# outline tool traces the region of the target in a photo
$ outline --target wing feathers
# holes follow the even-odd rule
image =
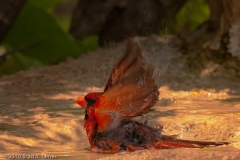
[[[106,86],[103,94],[101,98],[97,101],[95,111],[95,116],[98,123],[98,131],[101,132],[107,129],[113,128],[118,126],[122,119],[127,118],[131,118],[149,112],[150,108],[155,105],[158,100],[159,93],[158,88],[155,83],[153,77],[153,68],[149,66],[147,68],[144,60],[142,56],[142,52],[139,46],[130,39],[127,46],[125,55],[121,61],[115,66],[113,70]]]
[[[121,82],[122,80],[126,80],[129,78],[133,77],[133,74],[139,74],[139,76],[144,69],[145,71],[145,63],[142,57],[141,53],[141,49],[131,40],[129,40],[126,51],[125,55],[122,59],[114,68],[109,79],[104,91],[106,91],[114,85]]]

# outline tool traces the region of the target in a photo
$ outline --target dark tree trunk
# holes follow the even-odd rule
[[[240,18],[239,20],[240,12],[240,1],[238,0],[207,0],[207,1],[209,5],[211,14],[210,15],[210,19],[202,24],[192,33],[186,36],[184,36],[185,41],[186,39],[187,44],[191,44],[195,45],[196,44],[200,47],[207,49],[209,49],[215,51],[219,51],[231,53],[232,55],[238,57],[240,60]]]
[[[90,35],[96,34],[99,35],[99,43],[102,45],[107,44],[112,41],[119,41],[123,40],[127,36],[146,35],[155,33],[159,33],[167,24],[166,20],[170,20],[173,21],[176,14],[179,10],[188,0],[177,0],[179,1],[171,0],[168,1],[164,0],[147,0],[143,1],[133,0],[80,0],[74,11],[71,25],[70,32],[75,38],[80,39],[84,38]]]
[[[114,5],[116,4],[117,0],[79,0],[77,5],[73,13],[72,18],[70,30],[70,33],[77,39],[82,39],[90,35],[98,34],[101,28]]]
[[[202,75],[210,75],[228,77],[236,77],[240,78],[240,17],[239,19],[240,11],[240,0],[207,0],[211,12],[210,19],[197,27],[195,31],[186,35],[182,35],[181,37],[183,41],[182,46],[183,52],[188,56],[188,60],[189,68],[194,70]]]
[[[26,2],[26,0],[0,0],[0,42],[1,42],[11,28],[20,12]]]

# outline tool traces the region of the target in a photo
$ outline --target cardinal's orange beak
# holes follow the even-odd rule
[[[81,107],[86,109],[86,100],[85,102],[84,96],[80,97],[79,97],[74,101],[81,106]]]

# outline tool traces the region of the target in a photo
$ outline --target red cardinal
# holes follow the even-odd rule
[[[142,52],[139,46],[131,40],[129,40],[126,49],[125,56],[117,64],[114,68],[103,92],[98,92],[88,93],[86,96],[77,98],[76,102],[85,109],[85,121],[84,125],[92,151],[97,152],[113,153],[126,150],[131,151],[146,149],[156,150],[157,149],[182,148],[182,147],[189,148],[201,148],[211,146],[216,146],[229,143],[223,142],[219,143],[211,142],[190,141],[177,139],[175,137],[162,135],[160,129],[151,128],[145,124],[132,120],[132,118],[149,112],[151,107],[157,103],[159,94],[158,88],[155,83],[153,77],[153,67],[147,66],[142,56]]]

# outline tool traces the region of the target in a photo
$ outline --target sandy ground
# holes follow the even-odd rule
[[[140,44],[144,51],[144,55],[149,63],[155,66],[155,79],[160,91],[159,103],[154,107],[154,111],[145,116],[151,125],[164,125],[164,134],[172,135],[176,135],[180,138],[194,140],[221,141],[230,141],[231,145],[206,149],[178,149],[155,151],[139,151],[131,153],[126,152],[110,155],[93,153],[89,150],[89,146],[83,125],[84,110],[74,103],[74,99],[89,92],[98,91],[102,90],[107,80],[112,67],[119,58],[123,55],[124,51],[125,43],[118,44],[107,48],[88,53],[76,59],[69,59],[57,65],[28,70],[0,78],[0,152],[2,155],[1,159],[9,159],[12,154],[43,155],[55,155],[61,159],[95,159],[99,158],[104,159],[240,159],[240,87],[239,78],[233,77],[230,73],[223,76],[219,73],[213,77],[212,64],[202,70],[201,74],[192,72],[186,64],[186,58],[178,50],[178,48],[170,47],[165,39],[154,37],[148,38],[138,38]],[[222,71],[221,66],[218,66]]]

